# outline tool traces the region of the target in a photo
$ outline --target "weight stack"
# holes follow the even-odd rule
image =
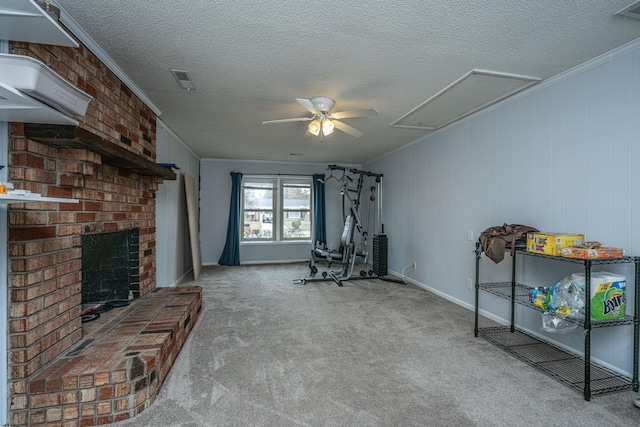
[[[386,235],[382,234],[376,235],[373,239],[373,271],[376,275],[380,276],[384,276],[388,274],[388,240]]]

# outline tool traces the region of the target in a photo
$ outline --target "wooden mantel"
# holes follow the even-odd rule
[[[25,137],[52,146],[61,148],[84,149],[100,154],[104,163],[123,168],[143,176],[158,176],[168,180],[176,180],[176,175],[172,170],[162,166],[135,153],[127,150],[89,131],[78,126],[66,125],[58,125],[31,123],[24,123]]]

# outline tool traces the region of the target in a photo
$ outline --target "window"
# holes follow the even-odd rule
[[[244,176],[242,187],[242,216],[244,223],[242,229],[242,241],[274,241],[311,240],[312,226],[312,212],[311,208],[312,194],[312,178],[256,177]]]
[[[271,240],[273,236],[272,228],[275,196],[274,198],[274,193],[276,188],[273,181],[247,181],[243,180],[243,217],[244,221],[243,228],[243,240],[249,240],[264,239]]]

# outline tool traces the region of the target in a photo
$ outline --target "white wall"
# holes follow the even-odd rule
[[[419,284],[470,308],[474,306],[474,291],[467,288],[467,279],[475,277],[474,244],[480,232],[491,226],[513,223],[530,225],[544,231],[585,233],[587,239],[623,248],[631,255],[640,256],[640,90],[640,45],[637,41],[537,86],[488,110],[426,137],[422,140],[363,166],[384,174],[385,229],[389,237],[389,268],[399,273],[405,265],[417,260],[418,269],[410,275]],[[595,329],[592,334],[592,355],[628,374],[632,369],[632,326]],[[579,265],[530,258],[523,262],[520,269],[529,284],[549,286],[570,272],[581,270]],[[510,281],[508,259],[499,265],[485,259],[481,266],[481,281],[494,276]],[[517,320],[536,333],[540,333],[540,314],[525,307],[518,307]],[[507,316],[507,301],[483,295],[480,304],[494,315]],[[583,351],[582,333],[551,337],[568,346]],[[627,276],[628,283],[633,284],[633,268],[606,266]],[[633,295],[628,291],[627,310],[633,312]],[[467,241],[468,230],[474,231],[474,241]]]
[[[201,221],[201,240],[203,265],[217,264],[225,244],[231,189],[231,172],[240,172],[246,175],[280,174],[287,175],[301,175],[324,174],[328,176],[327,164],[252,161],[211,159],[202,159],[201,164],[201,189],[200,193],[201,215],[207,221]],[[282,243],[250,242],[241,244],[240,253],[241,263],[282,262],[309,260],[311,243]],[[328,242],[338,249],[343,225],[341,198],[336,180],[330,180],[325,186],[327,235]],[[358,165],[342,165],[341,166],[358,168]]]
[[[165,180],[159,187],[156,197],[156,228],[157,250],[156,268],[157,286],[165,287],[177,284],[192,270],[193,266],[190,243],[183,174],[191,175],[198,183],[199,175],[199,157],[181,141],[179,137],[167,128],[159,119],[156,132],[157,146],[157,163],[174,163],[181,169],[175,171],[177,176],[177,180]]]

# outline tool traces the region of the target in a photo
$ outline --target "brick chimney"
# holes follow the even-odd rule
[[[79,203],[26,203],[8,205],[9,341],[10,408],[12,425],[27,425],[32,408],[28,388],[29,380],[82,338],[81,315],[81,244],[83,234],[139,228],[139,281],[134,295],[138,298],[156,287],[156,221],[155,193],[164,178],[172,179],[155,165],[156,115],[85,47],[74,48],[13,42],[10,53],[35,57],[76,86],[94,97],[78,127],[12,123],[10,127],[9,150],[9,179],[16,187],[47,196],[79,199]]]

